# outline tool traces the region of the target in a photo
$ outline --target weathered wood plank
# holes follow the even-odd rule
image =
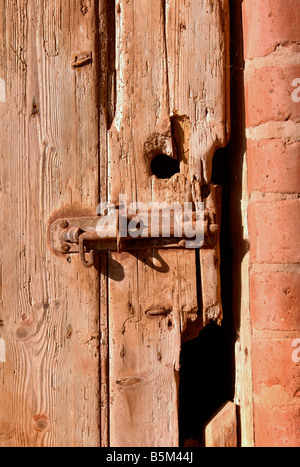
[[[226,146],[230,136],[230,76],[229,71],[230,63],[229,40],[229,0],[166,0],[165,4],[166,14],[166,34],[168,65],[168,73],[170,88],[170,107],[172,115],[175,121],[184,123],[185,133],[188,133],[189,142],[186,146],[184,153],[184,162],[188,168],[187,176],[190,183],[197,186],[198,181],[202,187],[211,183],[212,161],[216,149]],[[211,319],[220,323],[222,319],[221,288],[219,268],[220,260],[219,246],[213,250],[202,250],[200,254],[203,301],[203,323],[207,324]],[[194,201],[205,201],[206,195],[204,189],[193,190]],[[212,186],[209,191],[214,191]]]
[[[190,122],[190,142],[188,155],[189,173],[191,183],[195,179],[207,184],[211,182],[212,159],[217,148],[225,146],[229,142],[230,130],[229,108],[230,104],[229,92],[230,88],[229,73],[230,60],[229,47],[229,4],[228,0],[165,0],[166,16],[166,35],[171,109],[172,115],[184,117]]]
[[[118,194],[127,194],[128,202],[171,201],[204,201],[206,194],[202,186],[210,184],[212,159],[216,148],[225,145],[229,136],[228,107],[228,4],[227,0],[199,2],[195,0],[140,1],[138,7],[134,2],[119,0],[116,9],[116,110],[108,141],[108,199],[118,205]],[[196,259],[193,252],[168,252],[158,251],[157,255],[134,254],[113,254],[109,260],[109,297],[110,399],[110,437],[112,446],[176,446],[178,442],[178,377],[181,335],[187,327],[187,316],[197,323],[195,333],[201,328],[202,322],[198,315]],[[151,161],[160,153],[180,160],[180,172],[169,180],[156,178],[151,172]],[[212,305],[220,311],[212,317],[220,321],[221,315],[219,274],[215,260],[219,253],[216,249],[213,257],[202,263],[202,276],[213,271],[216,291],[210,283],[209,298],[216,296],[219,302]],[[212,304],[203,291],[205,321]]]
[[[188,319],[196,321],[198,312],[196,266],[195,253],[191,251],[175,252],[160,250],[156,253],[112,254],[109,261],[109,277],[110,391],[110,438],[112,446],[178,446],[178,378],[181,336]],[[121,0],[117,8],[117,97],[115,118],[109,134],[109,200],[117,203],[119,194],[126,194],[129,202],[192,201],[191,189],[183,174],[176,174],[170,179],[159,179],[152,175],[150,165],[155,155],[164,154],[174,158],[178,156],[174,148],[169,100],[164,2],[141,0],[138,6],[132,2]]]
[[[0,103],[0,115],[2,126],[0,141],[1,204],[0,261],[2,265],[2,294],[0,308],[3,338],[6,344],[6,363],[0,363],[0,427],[0,446],[99,446],[99,283],[97,270],[83,270],[78,258],[56,258],[50,250],[47,238],[48,220],[61,212],[88,212],[94,215],[98,200],[98,150],[97,67],[89,59],[85,66],[73,68],[72,63],[88,54],[95,57],[96,3],[92,0],[86,0],[84,10],[80,1],[66,1],[19,0],[15,2],[0,2],[0,44],[0,76],[6,83],[6,103]]]
[[[217,234],[218,241],[214,249],[205,249],[201,250],[200,255],[201,277],[202,291],[203,323],[206,326],[211,320],[221,325],[223,313],[221,294],[220,261],[221,262],[219,241],[220,237],[220,230]],[[218,226],[221,226],[221,208],[222,192],[220,186],[210,184],[209,188],[210,192],[207,196],[205,201],[206,209],[209,210],[216,211],[215,221]]]
[[[236,409],[236,405],[232,402],[227,402],[212,418],[205,428],[205,447],[237,447],[237,426]]]

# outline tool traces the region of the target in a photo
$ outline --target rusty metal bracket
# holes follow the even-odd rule
[[[163,214],[159,213],[159,226],[155,236],[149,235],[144,235],[143,228],[138,222],[135,229],[138,230],[140,235],[130,235],[128,230],[128,236],[120,235],[119,225],[121,220],[123,225],[129,226],[130,221],[137,215],[122,217],[117,209],[117,226],[115,234],[108,234],[99,230],[98,223],[102,216],[86,217],[64,218],[58,219],[50,225],[50,236],[51,248],[56,252],[63,254],[79,254],[83,265],[88,268],[94,266],[96,252],[103,252],[110,251],[119,253],[126,251],[160,249],[183,249],[187,248],[187,241],[190,244],[188,248],[213,248],[218,240],[219,226],[215,223],[216,218],[215,213],[211,210],[205,210],[204,215],[204,224],[202,227],[202,232],[203,241],[200,246],[195,243],[194,247],[191,243],[194,238],[187,237],[184,233],[178,236],[174,234],[180,226],[181,232],[185,232],[184,224],[191,220],[194,231],[196,232],[197,220],[197,215],[194,211],[191,217],[188,221],[183,218],[178,221],[174,215],[171,219],[170,226],[170,234],[167,238],[163,236]],[[88,251],[90,255],[88,261],[86,258]]]

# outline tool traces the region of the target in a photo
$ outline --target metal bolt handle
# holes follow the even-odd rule
[[[149,237],[142,234],[138,237],[132,236],[133,231],[128,229],[128,236],[124,237],[120,235],[118,222],[115,236],[105,236],[107,232],[99,232],[97,228],[100,217],[98,215],[93,217],[61,218],[54,222],[50,227],[51,242],[53,250],[65,254],[79,253],[83,266],[87,268],[91,268],[95,264],[96,252],[112,251],[116,252],[140,250],[163,249],[182,249],[186,248],[187,242],[192,240],[183,233],[177,238],[174,220],[167,238],[162,234],[162,216],[159,217],[159,228],[157,232],[152,234],[152,224]],[[206,211],[204,225],[204,242],[201,248],[212,248],[218,241],[220,227],[215,222],[215,214],[213,210]],[[197,233],[196,214],[194,212],[191,219],[193,231]],[[142,226],[137,224],[136,229],[143,231]],[[183,218],[181,228],[187,221]],[[128,216],[127,220],[128,226],[131,220]],[[200,248],[196,244],[191,248]],[[90,255],[87,260],[87,253]],[[181,232],[186,232],[184,228]]]
[[[89,233],[84,233],[79,236],[79,252],[81,261],[84,267],[89,268],[90,268],[94,265],[95,261],[95,254],[96,254],[95,250],[91,250],[90,252],[90,256],[88,261],[86,260],[85,247],[85,242],[89,240],[91,240],[91,234]]]

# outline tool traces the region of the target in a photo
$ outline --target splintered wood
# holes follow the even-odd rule
[[[237,426],[236,405],[232,402],[229,401],[216,413],[208,423],[205,428],[205,446],[210,448],[215,447],[237,447]]]
[[[129,1],[119,0],[116,9],[116,95],[115,114],[108,136],[108,186],[109,200],[117,204],[119,193],[127,194],[129,202],[174,201],[204,201],[208,207],[217,202],[217,189],[210,185],[213,154],[217,148],[226,145],[229,136],[228,27],[228,0],[152,0]],[[110,353],[110,446],[178,446],[178,389],[179,361],[182,335],[192,322],[198,330],[211,319],[221,322],[222,315],[219,269],[219,252],[217,248],[200,254],[202,285],[203,318],[199,315],[197,293],[197,271],[195,251],[165,251],[110,254],[108,266],[109,349]],[[152,174],[151,162],[161,154],[180,160],[180,172],[169,179],[159,179]],[[196,371],[201,372],[201,360]]]

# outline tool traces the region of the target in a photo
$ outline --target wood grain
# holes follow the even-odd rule
[[[119,194],[127,194],[129,202],[136,201],[204,201],[209,202],[212,157],[216,148],[226,145],[229,136],[228,79],[228,0],[169,0],[111,1],[101,0],[40,0],[7,2],[0,0],[0,78],[1,82],[0,191],[1,212],[0,251],[0,337],[5,344],[6,358],[0,365],[0,446],[99,446],[121,446],[178,446],[178,385],[181,340],[196,336],[203,324],[198,304],[199,284],[197,257],[193,251],[158,251],[110,254],[93,269],[84,269],[76,256],[56,257],[51,251],[48,239],[48,224],[59,216],[94,215],[100,199],[117,203]],[[217,249],[201,257],[204,323],[209,317],[221,321],[219,277],[215,260],[219,253]],[[151,172],[151,162],[160,153],[180,161],[180,172],[169,179],[159,179]],[[212,305],[218,312],[208,315]]]
[[[195,320],[198,312],[195,253],[187,251],[182,253],[160,251],[156,252],[112,255],[109,261],[109,288],[110,380],[110,437],[112,446],[176,446],[178,442],[178,379],[180,348],[180,338],[186,314]],[[170,180],[158,179],[151,174],[150,165],[152,158],[162,153],[175,158],[173,146],[169,101],[165,25],[165,12],[161,1],[150,2],[142,0],[137,8],[133,2],[120,1],[117,16],[117,97],[115,118],[109,134],[109,199],[116,202],[120,193],[128,195],[128,202],[136,201],[146,202],[170,200],[191,201],[191,190],[181,192],[181,187],[186,185],[184,175],[177,174]]]
[[[223,147],[228,143],[230,136],[230,76],[229,72],[230,62],[229,39],[229,0],[203,0],[200,5],[199,0],[166,0],[165,4],[166,12],[166,26],[168,69],[172,118],[188,127],[188,134],[189,142],[184,152],[183,161],[188,167],[187,176],[189,181],[194,187],[193,191],[194,201],[204,201],[206,206],[210,209],[215,190],[211,185],[212,165],[212,160],[216,150]],[[221,299],[221,287],[219,267],[220,263],[220,253],[218,245],[214,250],[200,250],[202,290],[203,320],[204,326],[211,320],[221,323],[223,315]],[[219,199],[216,206],[221,212],[221,200]],[[199,182],[201,189],[195,189]]]
[[[225,144],[228,136],[228,109],[227,82],[224,78],[226,70],[228,2],[224,1],[180,1],[142,0],[137,4],[131,1],[119,0],[116,9],[116,103],[114,119],[108,135],[108,199],[116,204],[120,193],[127,195],[129,203],[135,201],[148,203],[152,201],[204,201],[203,186],[210,183],[212,157],[216,148]],[[195,324],[194,337],[202,326],[201,310],[198,310],[196,253],[188,250],[180,252],[159,250],[155,252],[129,254],[125,253],[109,255],[108,268],[109,281],[108,286],[110,373],[110,446],[178,446],[178,378],[182,334],[189,336],[187,329],[190,322]],[[151,172],[151,161],[160,154],[179,159],[181,171],[169,179],[159,179]],[[207,268],[215,270],[217,265],[208,260]]]
[[[207,425],[205,429],[205,447],[216,447],[220,448],[229,447],[237,447],[237,428],[236,405],[232,402],[229,401],[214,415]]]
[[[212,159],[217,148],[223,147],[228,143],[230,135],[230,121],[229,114],[230,110],[229,81],[229,0],[166,0],[165,4],[166,14],[166,34],[168,65],[168,73],[170,89],[170,107],[172,114],[187,118],[190,124],[190,144],[188,157],[190,182],[196,179],[208,185],[211,181]]]
[[[96,1],[86,0],[84,12],[81,1],[66,1],[19,0],[15,2],[0,1],[0,76],[6,82],[6,103],[0,103],[1,132],[0,139],[1,208],[0,259],[2,267],[2,293],[0,309],[2,336],[6,344],[6,363],[0,363],[0,445],[24,447],[52,446],[99,446],[99,283],[97,271],[82,268],[78,258],[55,257],[48,246],[47,232],[49,219],[61,212],[78,213],[83,211],[94,214],[98,201],[98,126],[97,67],[93,62],[75,69],[71,66],[76,57],[88,54],[96,55],[95,42],[96,23],[95,9]]]

